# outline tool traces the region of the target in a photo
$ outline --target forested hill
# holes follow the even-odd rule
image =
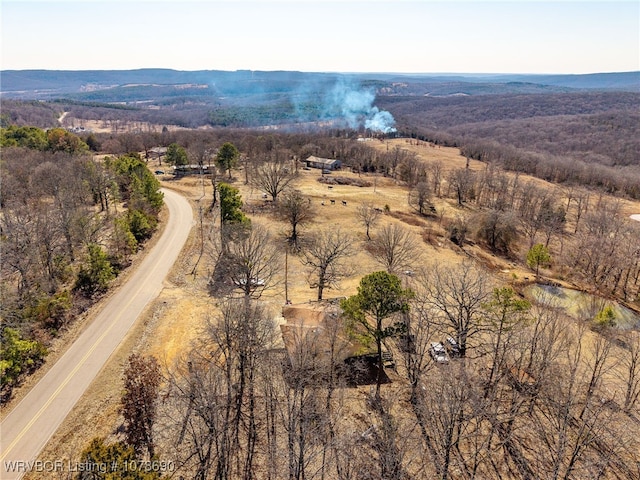
[[[2,97],[41,99],[78,94],[124,86],[199,85],[226,94],[280,92],[305,86],[321,87],[324,82],[333,82],[338,78],[388,89],[386,93],[404,95],[408,94],[423,95],[433,93],[446,95],[460,93],[469,94],[557,92],[571,90],[611,90],[640,91],[640,72],[603,73],[579,75],[429,74],[402,74],[380,73],[354,74],[326,73],[311,73],[287,71],[224,71],[216,70],[182,71],[167,69],[140,69],[136,70],[99,70],[77,71],[49,70],[10,70],[0,71]]]

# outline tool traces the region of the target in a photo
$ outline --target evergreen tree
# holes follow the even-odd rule
[[[241,209],[242,205],[242,199],[238,189],[226,183],[220,183],[218,189],[220,197],[221,219],[221,225],[244,224],[249,223],[249,220],[244,214]]]
[[[180,166],[188,164],[188,157],[185,148],[176,143],[173,143],[168,146],[165,159],[169,165]]]
[[[1,389],[2,397],[8,396],[11,390],[18,382],[22,373],[27,373],[34,369],[41,364],[47,352],[44,346],[39,342],[22,338],[17,330],[10,328],[2,329],[0,345],[0,371]]]
[[[146,467],[146,463],[139,462],[133,447],[127,446],[121,442],[106,444],[104,438],[93,438],[89,446],[81,453],[80,462],[86,468],[78,473],[76,480],[155,480],[161,478],[161,472]],[[157,462],[159,466],[163,462]]]
[[[107,255],[99,245],[95,244],[90,244],[88,248],[88,258],[86,263],[81,268],[78,274],[76,284],[76,288],[89,296],[106,291],[110,282],[115,278],[114,270],[108,259]]]
[[[220,148],[216,156],[216,162],[220,169],[228,172],[229,178],[231,178],[231,169],[236,166],[240,155],[236,147],[231,142],[225,142]]]
[[[364,327],[365,335],[375,340],[378,360],[378,369],[376,387],[376,397],[380,398],[380,388],[382,381],[383,364],[382,357],[382,344],[385,338],[391,337],[403,333],[406,327],[404,323],[400,320],[388,326],[383,325],[384,320],[393,316],[398,313],[406,313],[409,309],[408,300],[413,297],[413,292],[409,289],[403,289],[400,280],[397,276],[384,271],[380,271],[369,274],[362,278],[358,287],[358,293],[342,301],[341,306],[346,316],[351,322],[352,331],[357,325]]]
[[[536,244],[528,251],[527,256],[527,264],[531,269],[535,270],[536,278],[538,277],[539,271],[540,266],[549,264],[551,257],[548,248],[541,244]]]

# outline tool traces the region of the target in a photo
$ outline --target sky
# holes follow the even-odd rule
[[[188,1],[114,0],[108,1],[82,0],[0,0],[1,44],[0,69],[99,70],[149,68],[170,68],[180,70],[290,70],[314,72],[475,73],[546,73],[573,74],[640,70],[640,1],[570,1],[513,0],[500,2],[446,0],[344,0],[210,0]]]

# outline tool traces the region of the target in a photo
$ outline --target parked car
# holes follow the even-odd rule
[[[453,337],[449,336],[447,336],[445,342],[445,347],[451,357],[456,357],[460,356],[461,352],[460,348],[457,342]]]
[[[157,175],[161,175],[165,174],[165,172],[161,170],[156,170],[155,173]]]
[[[432,342],[430,347],[429,352],[431,356],[437,363],[444,364],[448,363],[449,359],[445,348],[443,344],[439,342]]]
[[[252,278],[250,281],[250,286],[253,287],[261,287],[265,285],[265,281],[263,279],[259,278]],[[244,288],[247,282],[246,278],[239,278],[237,279],[232,279],[232,282],[238,287]]]

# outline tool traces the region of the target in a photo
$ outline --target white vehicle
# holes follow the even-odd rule
[[[445,348],[443,344],[439,342],[432,342],[430,347],[429,352],[431,356],[437,363],[444,364],[448,363],[449,359]]]
[[[261,287],[265,285],[265,281],[263,279],[257,278],[252,278],[250,281],[250,287],[254,288],[259,287]],[[232,281],[237,287],[244,288],[247,282],[246,278],[240,278],[238,279],[232,279]]]
[[[460,356],[461,352],[458,344],[454,338],[450,336],[448,336],[445,341],[445,345],[451,357],[456,357]]]

